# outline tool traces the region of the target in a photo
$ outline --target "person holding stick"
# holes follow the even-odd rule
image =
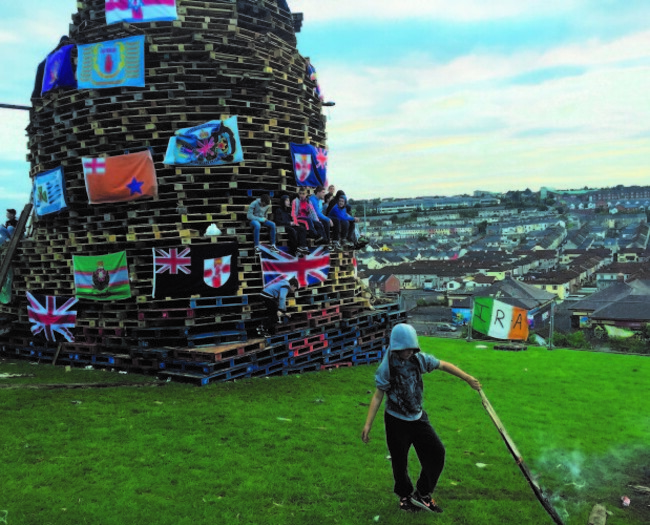
[[[409,324],[398,324],[392,329],[389,347],[375,375],[376,390],[372,398],[362,434],[362,442],[368,443],[373,422],[385,395],[387,400],[384,418],[387,443],[391,458],[394,481],[394,491],[400,499],[398,508],[407,512],[416,512],[423,509],[430,512],[443,512],[431,496],[444,467],[445,448],[432,426],[422,405],[423,395],[422,374],[437,370],[441,370],[464,380],[475,390],[481,391],[480,382],[451,363],[439,360],[432,355],[421,352],[415,329]],[[411,445],[415,448],[422,468],[415,490],[408,473],[408,455]]]

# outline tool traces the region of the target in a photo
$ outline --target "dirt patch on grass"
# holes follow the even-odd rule
[[[640,523],[650,523],[650,454],[648,454],[644,461],[641,462],[638,472],[633,473],[631,485],[628,489],[627,495],[631,501],[630,506],[626,509],[638,519]],[[636,489],[633,487],[642,487],[648,490]]]

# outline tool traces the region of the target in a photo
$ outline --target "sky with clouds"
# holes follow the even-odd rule
[[[313,60],[325,98],[337,104],[324,110],[328,118],[329,171],[332,181],[354,197],[441,195],[516,189],[599,187],[620,184],[649,184],[650,170],[650,2],[641,0],[442,0],[288,0],[293,12],[304,12],[303,31],[298,35],[299,51]],[[28,105],[36,66],[67,30],[77,0],[23,0],[0,7],[0,71],[0,102]],[[0,206],[22,206],[30,193],[24,129],[27,124],[25,113],[0,109]]]

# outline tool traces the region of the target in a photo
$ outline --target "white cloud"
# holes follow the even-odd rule
[[[496,1],[472,0],[404,0],[397,2],[390,0],[356,0],[344,2],[340,0],[291,0],[290,5],[293,12],[303,12],[308,23],[315,23],[345,20],[385,20],[430,19],[469,22],[510,18],[521,16],[533,17],[553,13],[560,13],[570,11],[583,3],[578,0],[500,0]]]
[[[325,89],[337,103],[328,127],[332,181],[344,179],[353,196],[459,193],[478,187],[499,190],[526,187],[597,184],[610,185],[613,181],[642,182],[649,175],[650,137],[647,133],[648,109],[647,94],[650,90],[650,62],[638,52],[637,46],[649,38],[649,33],[640,33],[609,43],[588,42],[582,46],[560,47],[534,55],[530,53],[509,56],[469,55],[444,65],[409,62],[359,70],[340,65],[322,64],[319,71]],[[511,84],[511,79],[536,70],[575,65],[582,74],[548,79],[539,83]]]
[[[0,157],[4,162],[11,161],[24,161],[27,153],[27,141],[25,129],[29,122],[28,112],[24,111],[5,109],[0,109],[0,121],[3,123],[0,127]]]

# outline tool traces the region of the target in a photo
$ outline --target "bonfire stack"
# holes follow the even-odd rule
[[[264,284],[260,258],[254,251],[252,229],[245,216],[252,199],[269,192],[275,205],[280,194],[296,195],[297,185],[289,143],[309,144],[326,149],[325,119],[318,90],[305,58],[296,51],[295,19],[281,0],[216,1],[176,0],[177,20],[140,23],[107,23],[104,0],[80,0],[69,35],[78,46],[144,35],[145,87],[54,90],[35,100],[28,134],[32,177],[62,167],[67,210],[35,218],[33,233],[22,242],[14,261],[14,300],[2,310],[18,318],[2,347],[6,354],[49,360],[62,364],[103,366],[146,373],[166,374],[201,384],[247,376],[280,374],[374,361],[381,357],[391,327],[403,317],[395,305],[372,312],[357,295],[353,252],[331,253],[327,279],[300,289],[289,308],[298,314],[273,337],[250,339],[264,313],[259,296]],[[26,293],[60,297],[76,296],[73,256],[102,256],[125,251],[130,285],[130,298],[119,300],[79,300],[72,342],[55,333],[50,339],[34,333],[28,315]],[[154,251],[232,245],[236,242],[235,291],[228,294],[192,294],[154,297]],[[157,179],[157,196],[125,202],[90,204],[82,158],[112,157],[150,149]],[[244,161],[206,166],[172,165],[163,163],[170,139],[178,130],[236,116]],[[208,238],[204,231],[215,223],[222,235]],[[286,245],[286,236],[279,227],[278,245]]]

